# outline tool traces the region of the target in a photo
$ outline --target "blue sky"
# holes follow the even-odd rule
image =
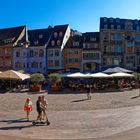
[[[97,31],[99,30],[99,21],[100,17],[117,17],[131,19],[140,19],[140,0],[1,0],[0,17],[0,28],[10,27],[22,25],[27,25],[29,29],[44,28],[48,27],[48,25],[70,24],[70,27],[74,29],[78,30],[82,32]]]

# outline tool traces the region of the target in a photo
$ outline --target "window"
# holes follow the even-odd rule
[[[34,56],[37,57],[38,55],[38,51],[36,49],[34,52]]]
[[[116,23],[120,23],[120,19],[118,18],[116,18]]]
[[[121,29],[121,25],[117,25],[117,29],[120,30]]]
[[[48,50],[48,56],[53,56],[53,50]]]
[[[57,50],[55,50],[55,56],[59,56],[59,51]]]
[[[114,58],[113,62],[114,60],[113,64],[115,65],[119,65],[119,58]]]
[[[38,45],[38,40],[34,42],[34,45]]]
[[[39,66],[40,64],[40,68],[42,68],[42,62],[40,62]]]
[[[113,22],[113,18],[111,18],[109,19],[112,24]]]
[[[140,36],[136,36],[135,39],[136,42],[140,42]]]
[[[73,42],[73,46],[79,46],[79,42]]]
[[[104,18],[104,22],[107,22],[107,18]]]
[[[76,50],[75,49],[74,54],[78,54],[78,50]]]
[[[118,33],[117,36],[117,40],[121,40],[121,38],[122,38],[120,33]]]
[[[138,20],[137,19],[134,21],[136,25],[138,24]]]
[[[49,67],[53,67],[53,60],[48,60],[48,65]]]
[[[55,41],[53,39],[51,42],[52,47],[53,46],[55,45]]]
[[[68,48],[67,53],[68,54],[72,54],[72,50],[69,50]]]
[[[29,68],[29,62],[27,62],[27,68]]]
[[[107,29],[108,27],[106,23],[104,26],[104,29]]]
[[[113,34],[111,34],[111,39],[112,41],[115,40],[115,35]]]
[[[111,25],[111,29],[114,29],[114,25]]]
[[[33,50],[30,50],[30,57],[33,57],[34,55],[34,54]]]
[[[20,52],[16,52],[16,57],[20,57]]]
[[[22,66],[20,62],[16,62],[15,65],[16,68],[21,68]]]
[[[140,31],[140,27],[138,25],[136,28],[136,31]]]
[[[38,68],[38,63],[34,61],[33,63],[32,61],[31,67],[34,68]]]
[[[63,37],[63,33],[61,31],[59,34],[59,37]]]
[[[41,33],[39,36],[39,39],[42,39],[43,37],[43,35]]]
[[[91,37],[90,40],[91,41],[96,41],[96,38],[95,37]]]
[[[3,40],[5,44],[6,43],[12,43],[13,39],[11,38]]]
[[[57,45],[60,46],[61,44],[60,40],[57,40]]]
[[[58,67],[59,65],[59,60],[55,60],[55,67]]]
[[[74,62],[77,63],[79,62],[79,59],[78,58],[74,58]]]
[[[41,48],[39,51],[39,57],[43,57],[44,56],[44,52]]]
[[[57,38],[58,35],[56,31],[54,34],[55,39],[56,38]]]

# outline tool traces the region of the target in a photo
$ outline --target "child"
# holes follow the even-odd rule
[[[26,111],[26,115],[27,121],[29,121],[29,117],[30,113],[32,110],[32,103],[30,99],[31,98],[27,98],[24,106],[24,111]]]

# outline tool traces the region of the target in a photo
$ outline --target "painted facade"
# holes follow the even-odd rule
[[[139,37],[140,39],[140,21],[138,20],[123,19],[115,18],[107,18],[105,17],[100,19],[100,41],[102,56],[102,65],[103,69],[106,68],[114,66],[119,66],[124,67],[128,69],[135,70],[139,69],[140,63],[139,64],[140,59],[138,55],[140,50]]]
[[[63,72],[64,70],[64,63],[63,54],[64,48],[70,36],[70,29],[69,25],[57,25],[59,26],[54,26],[52,32],[50,40],[48,45],[47,46],[47,72]]]
[[[84,33],[83,36],[83,47],[82,62],[82,71],[85,72],[89,72],[91,73],[100,71],[101,67],[101,54],[99,42],[100,41],[99,36],[99,32],[86,32],[88,33]]]
[[[78,35],[74,33],[72,33],[64,49],[64,66],[65,72],[74,72],[79,71],[77,72],[81,71],[82,55],[83,45],[82,34]]]
[[[14,64],[13,56],[14,51],[13,53],[14,46],[15,47],[20,44],[26,44],[25,31],[26,33],[26,26],[19,26],[21,27],[17,27],[2,29],[0,29],[0,71],[8,70],[13,68],[13,62]]]

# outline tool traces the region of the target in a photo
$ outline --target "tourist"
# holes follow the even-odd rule
[[[30,99],[31,98],[27,98],[24,106],[24,111],[26,111],[26,118],[28,122],[29,120],[30,113],[32,110],[32,103]]]
[[[42,120],[44,120],[45,117],[47,124],[49,121],[48,122],[47,112],[48,102],[46,98],[45,99],[45,95],[42,96],[42,101],[41,101],[43,105],[45,108],[41,109],[43,110],[42,114],[43,112],[42,116]]]
[[[91,93],[91,88],[90,84],[86,84],[87,95],[87,99],[90,100],[91,100],[91,94],[90,91]]]

